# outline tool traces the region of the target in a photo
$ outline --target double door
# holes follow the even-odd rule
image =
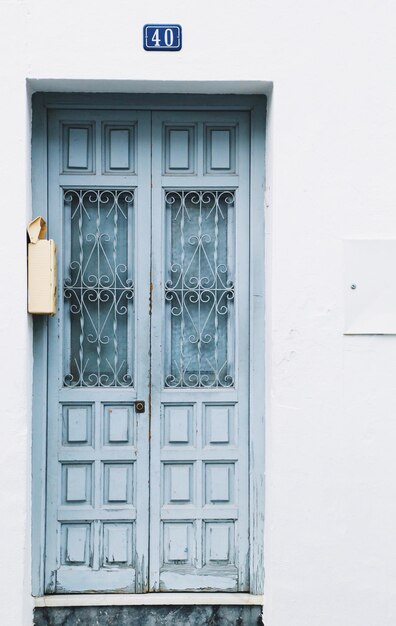
[[[58,314],[49,321],[45,578],[46,593],[181,591],[249,591],[249,395],[249,120],[247,112],[92,110],[63,109],[50,111],[48,131],[48,229],[58,248]]]

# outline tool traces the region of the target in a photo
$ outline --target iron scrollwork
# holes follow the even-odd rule
[[[128,229],[131,225],[131,211],[134,200],[134,191],[130,189],[66,189],[64,193],[64,205],[69,208],[71,236],[71,251],[68,274],[63,287],[64,297],[69,303],[68,311],[70,328],[68,368],[64,377],[64,385],[68,387],[127,387],[132,385],[130,314],[134,291],[134,285],[129,273]]]
[[[171,214],[170,239],[171,243],[169,271],[170,276],[165,285],[165,300],[170,304],[170,331],[168,335],[168,350],[171,356],[165,378],[165,387],[203,388],[230,387],[234,385],[230,352],[230,306],[235,297],[235,289],[228,264],[230,242],[228,212],[235,204],[235,192],[230,190],[168,190],[165,197],[166,205]]]

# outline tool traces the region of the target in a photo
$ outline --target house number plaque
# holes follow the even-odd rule
[[[182,29],[180,25],[174,24],[146,24],[143,28],[143,45],[145,50],[150,51],[179,51],[182,47]]]

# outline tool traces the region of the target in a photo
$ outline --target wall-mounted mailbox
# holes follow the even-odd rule
[[[38,217],[29,224],[27,229],[30,243],[28,243],[28,312],[35,314],[47,314],[54,315],[56,311],[56,247],[54,241],[45,239],[47,229],[46,224],[43,218]]]

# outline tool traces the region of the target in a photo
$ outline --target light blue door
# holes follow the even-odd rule
[[[49,120],[48,172],[49,232],[58,244],[58,315],[49,322],[47,503],[46,520],[46,593],[88,592],[205,591],[240,591],[249,589],[249,481],[248,456],[249,416],[249,176],[248,113],[69,110],[52,110]]]
[[[152,324],[151,497],[150,554],[150,584],[152,589],[163,591],[240,591],[249,589],[248,524],[249,517],[248,446],[249,420],[249,176],[248,114],[243,113],[180,113],[153,113],[153,240],[152,259],[153,293]]]

